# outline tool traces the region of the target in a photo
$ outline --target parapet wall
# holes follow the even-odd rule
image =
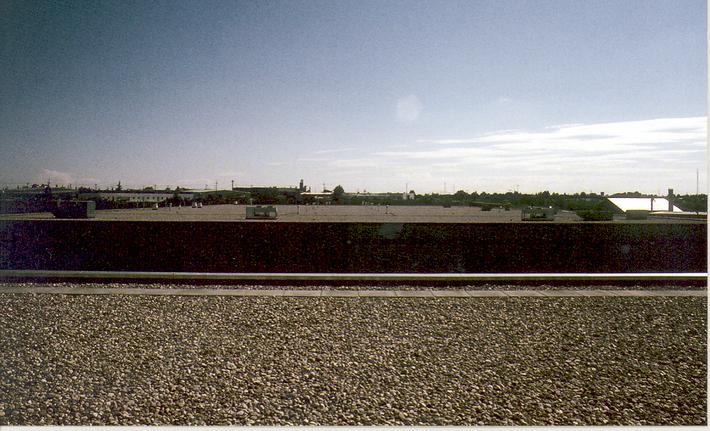
[[[457,224],[413,223],[409,224],[351,223],[147,222],[84,220],[36,220],[32,221],[0,221],[0,269],[210,272],[458,272],[481,273],[562,272],[707,272],[706,224],[578,223],[503,223]]]

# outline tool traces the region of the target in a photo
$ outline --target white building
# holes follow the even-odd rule
[[[630,210],[643,210],[651,212],[683,212],[683,210],[676,206],[671,204],[666,198],[658,197],[647,197],[643,198],[639,197],[627,198],[624,197],[620,198],[611,197],[606,199],[624,213]]]
[[[95,197],[103,200],[119,202],[142,203],[158,203],[163,202],[174,197],[175,193],[132,192],[99,192],[95,193],[90,193],[80,196],[81,199]],[[193,193],[178,193],[178,197],[187,200],[193,200]]]

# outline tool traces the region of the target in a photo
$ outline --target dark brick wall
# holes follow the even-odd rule
[[[439,224],[323,223],[176,222],[143,222],[80,220],[46,220],[42,221],[0,221],[0,269],[122,270],[133,271],[259,272],[469,272],[476,273],[525,272],[703,272],[707,271],[706,224],[589,223]]]

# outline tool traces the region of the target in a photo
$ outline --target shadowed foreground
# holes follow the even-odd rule
[[[0,425],[87,424],[318,424],[341,425],[374,424],[447,424],[452,425],[647,424],[674,425],[706,424],[706,298],[683,297],[665,298],[309,298],[91,296],[0,294]]]

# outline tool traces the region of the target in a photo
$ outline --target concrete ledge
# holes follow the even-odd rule
[[[321,290],[321,297],[358,297],[360,293],[356,290]]]
[[[381,290],[359,290],[358,292],[358,296],[361,297],[395,297],[397,296],[395,291]]]
[[[432,293],[434,297],[469,297],[470,295],[464,290],[431,290],[431,294]]]
[[[539,296],[545,296],[545,292],[541,291],[529,290],[517,290],[513,291],[511,290],[509,291],[504,291],[504,292],[507,296],[514,297],[518,297]]]
[[[394,291],[397,297],[432,297],[435,295],[429,290],[398,290]]]
[[[285,290],[284,288],[282,296],[287,297],[319,297],[323,294],[321,290]]]
[[[475,290],[466,291],[468,292],[469,297],[506,297],[508,296],[505,291],[493,291],[481,290],[477,291]]]
[[[421,290],[417,291],[373,290],[332,290],[328,289],[300,290],[278,289],[225,289],[203,288],[179,289],[123,288],[84,287],[29,286],[0,286],[0,294],[51,294],[74,295],[135,295],[158,296],[223,296],[246,297],[342,297],[405,298],[492,298],[561,297],[707,297],[707,290],[669,290],[655,291],[625,290],[517,290]]]

